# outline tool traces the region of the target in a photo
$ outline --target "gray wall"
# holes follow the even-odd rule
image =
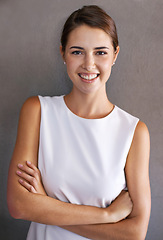
[[[163,182],[163,149],[162,145],[163,141],[163,126],[161,122],[163,115],[162,105],[163,101],[162,64],[162,39],[163,35],[162,26],[162,0],[103,0],[99,1],[63,0],[0,0],[0,109],[0,181],[0,239],[6,240],[19,240],[25,239],[29,224],[27,221],[15,220],[11,218],[8,212],[6,202],[7,173],[10,160],[14,146],[16,135],[19,112],[23,103],[29,96],[36,95],[56,95],[65,94],[71,89],[71,84],[66,74],[65,68],[61,59],[59,52],[59,38],[62,26],[67,16],[74,10],[85,4],[100,4],[113,18],[117,25],[121,50],[107,87],[108,96],[112,102],[125,110],[138,117],[147,124],[151,137],[150,175],[152,194],[152,207],[151,216],[148,233],[146,239],[151,240],[159,240],[163,239],[163,194],[162,186]]]

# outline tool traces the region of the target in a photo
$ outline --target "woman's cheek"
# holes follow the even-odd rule
[[[101,69],[104,69],[102,70],[107,72],[110,68],[111,70],[112,65],[112,61],[109,59],[110,60],[105,60],[101,61],[100,65],[101,67]]]
[[[79,60],[74,58],[69,58],[67,62],[66,60],[67,68],[71,70],[77,69],[76,68],[79,64]]]

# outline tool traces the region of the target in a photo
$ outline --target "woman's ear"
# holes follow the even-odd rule
[[[60,46],[60,52],[63,59],[65,61],[63,49],[61,44]]]
[[[120,50],[120,48],[121,47],[117,46],[115,53],[113,64],[115,64],[117,58]]]

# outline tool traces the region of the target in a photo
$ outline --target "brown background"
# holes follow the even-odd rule
[[[7,172],[15,141],[19,112],[23,103],[29,96],[36,95],[58,95],[65,94],[71,89],[71,83],[66,74],[66,70],[59,52],[59,42],[61,29],[65,20],[72,11],[84,5],[94,4],[98,4],[106,10],[113,18],[117,25],[121,50],[117,62],[113,69],[111,77],[107,85],[108,96],[113,103],[125,110],[138,117],[147,124],[151,137],[150,175],[152,194],[152,208],[147,240],[163,240],[163,149],[162,145],[163,141],[163,113],[162,106],[163,102],[162,63],[162,55],[163,51],[162,44],[163,35],[162,26],[163,19],[162,12],[162,0],[103,0],[99,1],[63,0],[0,0],[0,110],[0,210],[0,239],[6,240],[20,240],[25,239],[29,224],[27,221],[15,220],[11,218],[8,212],[6,201]]]

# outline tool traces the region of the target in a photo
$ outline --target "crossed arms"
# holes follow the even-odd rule
[[[114,240],[129,239],[141,240],[145,239],[150,215],[150,200],[149,167],[149,134],[145,123],[139,122],[136,128],[133,140],[127,159],[125,171],[129,194],[122,192],[120,196],[106,209],[81,205],[83,206],[62,202],[47,196],[45,191],[41,183],[41,177],[37,168],[38,151],[39,141],[40,117],[40,102],[36,96],[27,100],[23,106],[20,115],[18,131],[16,143],[9,170],[8,181],[8,193],[7,198],[9,211],[13,217],[47,224],[60,226],[68,230],[91,239],[99,240],[106,239]],[[25,162],[30,160],[31,164]]]

